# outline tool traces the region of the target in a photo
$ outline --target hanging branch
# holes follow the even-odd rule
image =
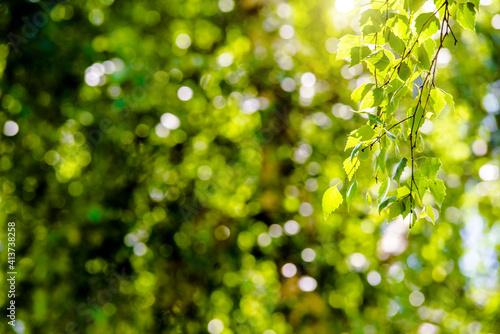
[[[417,208],[434,222],[434,208],[439,208],[443,202],[446,191],[443,181],[437,179],[437,173],[441,165],[439,159],[416,155],[419,148],[420,129],[428,117],[437,117],[446,104],[454,111],[454,104],[452,96],[436,86],[437,68],[438,57],[448,36],[452,36],[454,43],[459,42],[450,26],[451,12],[461,13],[454,18],[464,29],[474,30],[471,22],[475,21],[476,8],[473,2],[457,4],[448,0],[443,0],[438,3],[435,10],[429,13],[421,13],[419,8],[405,8],[401,1],[391,1],[387,0],[382,3],[372,0],[370,8],[363,11],[360,17],[361,36],[345,35],[340,41],[336,59],[350,59],[351,66],[364,63],[373,76],[373,83],[366,82],[353,91],[351,98],[359,107],[359,111],[368,115],[367,124],[353,131],[349,135],[345,149],[352,149],[350,156],[344,162],[344,168],[347,174],[344,182],[352,182],[347,195],[349,204],[357,187],[357,180],[351,181],[361,164],[360,155],[366,156],[375,148],[379,148],[380,152],[376,158],[375,178],[377,182],[380,174],[383,180],[377,199],[379,212],[386,211],[389,219],[410,214],[410,228],[415,224]],[[323,200],[325,218],[338,207],[343,198],[334,185],[326,194]],[[400,101],[410,101],[412,106],[405,118],[396,117]],[[393,175],[387,166],[387,153],[401,159]],[[424,205],[423,196],[427,190],[434,196],[434,206]],[[400,156],[399,146],[405,143],[409,145],[409,157]],[[410,175],[407,179],[401,179],[402,173],[409,161]],[[397,190],[390,191],[390,185],[394,182],[398,184]],[[431,37],[439,33],[437,45]]]

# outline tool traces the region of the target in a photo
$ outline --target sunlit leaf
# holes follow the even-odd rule
[[[355,179],[354,181],[349,188],[346,195],[346,201],[348,208],[349,208],[352,201],[356,193],[357,187],[358,187],[358,183]]]
[[[456,16],[457,21],[462,27],[471,31],[475,31],[475,25],[476,15],[475,8],[473,3],[468,2],[466,3],[461,3],[457,4],[457,13],[456,11],[457,18]]]
[[[428,179],[432,180],[436,178],[437,174],[438,171],[441,166],[441,162],[436,158],[427,158],[424,163],[420,166],[420,172],[422,176]]]
[[[404,42],[404,41],[394,34],[390,34],[388,37],[389,44],[392,49],[399,55],[402,56],[405,50],[406,50],[406,46]]]
[[[392,22],[392,30],[394,34],[402,40],[406,40],[408,38],[410,30],[409,28],[408,17],[404,15],[398,14],[394,17],[394,18]]]
[[[332,187],[331,187],[324,193],[322,201],[322,205],[323,213],[325,220],[338,208],[343,201],[343,198],[337,187],[338,184]]]
[[[434,200],[438,205],[442,205],[444,198],[446,194],[446,188],[443,181],[438,179],[431,182],[429,182],[429,187],[430,191],[434,198]]]
[[[344,35],[340,40],[338,46],[336,59],[338,60],[336,61],[348,58],[351,56],[351,49],[356,46],[360,46],[360,38],[359,36],[349,35]]]
[[[365,97],[368,92],[370,92],[374,84],[370,83],[366,84],[361,85],[353,91],[351,95],[351,99],[356,103],[358,103]]]
[[[386,158],[387,148],[385,147],[383,147],[380,151],[376,158],[376,168],[379,168],[381,172],[385,174],[387,173]]]
[[[430,66],[431,59],[432,55],[429,55],[429,54],[424,44],[421,44],[418,48],[418,59],[420,63],[422,69],[428,69]]]
[[[372,53],[368,56],[363,59],[364,60],[369,63],[373,65],[380,71],[384,71],[390,63],[390,60],[386,53],[386,51],[382,49],[381,49]]]
[[[349,137],[353,138],[358,140],[358,144],[360,142],[365,142],[370,140],[373,139],[376,135],[375,131],[373,130],[371,126],[367,125],[365,125],[358,129],[353,131],[349,134]],[[353,145],[356,146],[357,144]]]
[[[391,132],[387,130],[385,130],[386,133],[388,138],[393,141],[397,139],[397,137]]]
[[[378,203],[381,203],[385,198],[386,197],[390,187],[390,178],[386,178],[384,182],[381,185],[378,191],[378,197],[377,199]]]
[[[401,203],[397,202],[394,202],[396,203],[391,204],[388,209],[388,221],[392,221],[393,220],[397,217],[403,213]]]
[[[427,215],[431,220],[434,225],[435,223],[435,214],[433,209],[431,205],[427,205],[426,204],[425,211],[427,214]]]
[[[429,38],[433,35],[439,30],[440,26],[440,22],[433,13],[423,13],[418,16],[415,21],[415,26],[419,35],[419,41],[422,42]]]
[[[399,181],[400,178],[403,171],[406,166],[407,162],[407,160],[406,158],[402,158],[397,167],[394,173],[393,178],[394,180]]]
[[[406,63],[402,63],[398,71],[398,74],[400,78],[404,81],[407,81],[411,76],[412,72],[408,65]]]
[[[371,126],[375,125],[377,124],[382,125],[383,123],[381,119],[375,115],[371,114],[368,114],[369,122]]]
[[[347,175],[349,182],[360,165],[360,161],[359,161],[358,157],[354,157],[353,159],[349,158],[346,159],[343,164],[344,169]]]
[[[349,67],[349,68],[356,65],[360,63],[362,59],[368,56],[371,52],[371,50],[366,46],[355,46],[351,48],[350,55],[351,61]]]
[[[375,88],[374,90],[368,92],[365,96],[361,102],[360,106],[360,110],[362,110],[373,107],[379,106],[383,101],[384,100],[383,89],[379,88]]]
[[[433,108],[436,113],[436,116],[439,116],[440,113],[444,107],[446,103],[445,94],[441,89],[437,88],[432,90],[430,94],[431,96],[431,104]]]
[[[378,210],[379,214],[384,209],[391,203],[395,202],[396,201],[396,197],[390,197],[386,199],[378,206]]]
[[[396,190],[396,196],[398,200],[407,196],[410,194],[410,189],[406,186],[404,186],[397,189]]]
[[[454,100],[452,95],[445,92],[444,91],[445,97],[445,99],[447,104],[454,113],[455,111],[455,107]]]

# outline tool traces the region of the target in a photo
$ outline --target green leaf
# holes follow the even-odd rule
[[[364,60],[369,63],[375,66],[376,69],[380,71],[384,71],[390,63],[390,60],[383,49],[379,49],[363,59]]]
[[[410,10],[410,13],[414,13],[420,9],[424,1],[425,0],[405,0],[405,10],[406,8]]]
[[[423,69],[429,69],[430,67],[430,57],[424,44],[421,44],[418,48],[418,59]]]
[[[353,102],[358,103],[362,100],[371,89],[374,85],[373,83],[367,83],[369,84],[364,84],[360,86],[353,91],[351,95],[351,100],[352,98]]]
[[[452,95],[445,92],[444,91],[445,97],[446,103],[447,103],[451,110],[455,113],[455,106],[454,102],[453,97]]]
[[[426,49],[430,59],[432,59],[434,55],[436,48],[436,42],[432,39],[428,39],[422,44],[424,45]]]
[[[384,92],[382,88],[376,88],[372,91],[368,92],[364,98],[363,99],[360,105],[360,110],[362,110],[373,107],[378,106],[383,102],[384,98]]]
[[[399,55],[402,56],[405,50],[405,45],[404,41],[394,34],[389,34],[388,39],[389,44],[392,49]]]
[[[407,217],[407,215],[412,211],[411,200],[409,196],[402,201],[402,213],[403,219]]]
[[[382,125],[383,123],[381,119],[375,115],[371,114],[368,114],[369,122],[370,125],[372,126],[377,124]]]
[[[436,42],[432,39],[427,39],[418,47],[417,54],[420,66],[423,70],[428,71],[430,67],[431,61],[434,57],[436,46]],[[417,83],[418,86],[421,86],[421,84]]]
[[[412,83],[409,83],[409,85],[404,82],[402,82],[394,92],[390,100],[390,105],[395,107],[394,108],[396,109],[398,105],[400,100],[409,92],[411,92],[411,87],[410,89]],[[398,84],[400,80],[401,79],[397,79]],[[395,81],[397,81],[396,80],[392,80]]]
[[[323,196],[322,203],[323,213],[325,220],[338,208],[343,201],[343,198],[341,194],[337,188],[337,184],[326,191]]]
[[[407,160],[406,158],[402,158],[397,167],[395,172],[392,178],[398,182],[399,182],[399,180],[403,171],[406,166],[407,162]]]
[[[385,130],[386,133],[389,139],[393,141],[397,139],[397,138],[394,134],[387,130]]]
[[[359,150],[358,158],[361,160],[367,160],[369,158],[370,154],[370,150],[366,147],[365,148],[360,151]]]
[[[400,14],[397,14],[394,18],[392,22],[392,30],[394,34],[398,37],[403,40],[407,40],[409,36],[410,29],[409,28],[409,22],[408,17],[405,16]]]
[[[419,175],[418,178],[416,176],[415,183],[416,183],[415,187],[419,196],[418,198],[423,198],[427,189],[429,188],[429,183],[432,182],[424,179],[421,179]]]
[[[405,197],[410,194],[410,191],[408,187],[406,186],[404,186],[397,189],[396,190],[396,196],[398,200]]]
[[[436,158],[428,158],[420,167],[420,172],[422,176],[423,177],[432,180],[436,179],[437,173],[439,169],[441,166],[441,162]]]
[[[356,65],[360,63],[362,59],[370,55],[371,51],[367,46],[356,46],[352,47],[350,52],[351,62],[349,66],[349,68]]]
[[[472,1],[468,1],[474,4],[475,6],[475,8],[479,8],[480,2],[480,0],[470,0]]]
[[[346,145],[345,150],[346,150],[359,144],[359,143],[368,141],[372,139],[377,135],[370,125],[365,125],[360,128],[351,132],[349,135]]]
[[[416,223],[418,218],[415,211],[413,210],[411,210],[412,214],[411,221],[410,219],[410,224],[409,228],[411,229]]]
[[[398,76],[404,81],[406,81],[411,77],[412,73],[411,69],[409,67],[406,63],[402,63],[398,71]]]
[[[415,114],[414,118],[415,126],[412,127],[412,131],[411,133],[413,140],[416,140],[416,135],[419,130],[419,128],[423,123],[422,118],[424,118],[424,109],[422,105],[420,104],[418,107],[417,111]]]
[[[385,17],[384,13],[383,13],[378,9],[370,8],[361,13],[359,22],[361,27],[365,25],[371,21],[375,26],[380,26],[383,24]]]
[[[363,142],[367,141],[373,138],[376,134],[372,127],[368,125],[365,125],[360,128],[351,132],[350,136],[358,138]]]
[[[386,147],[382,147],[379,154],[377,155],[376,160],[376,168],[378,167],[382,173],[387,174],[386,159],[387,148]]]
[[[351,49],[356,46],[360,46],[360,38],[359,36],[349,35],[344,35],[340,40],[338,46],[336,59],[337,61],[348,58],[351,56]]]
[[[444,198],[446,194],[446,188],[443,181],[438,179],[433,181],[429,182],[429,187],[430,191],[434,198],[435,203],[441,206],[443,202]]]
[[[375,131],[368,125],[364,126],[351,132],[348,138],[344,151],[352,147],[357,147],[360,143],[368,141],[374,138],[376,135]]]
[[[467,3],[459,3],[458,6],[456,14],[456,21],[465,29],[467,29],[474,32],[475,28],[476,13],[475,11],[474,4],[469,2]]]
[[[393,220],[398,216],[402,214],[402,207],[400,203],[399,202],[395,202],[389,206],[388,213],[388,221],[392,221]]]
[[[389,197],[378,206],[378,211],[380,215],[380,212],[390,204],[396,201],[396,197]]]
[[[367,36],[373,35],[378,32],[379,32],[381,27],[374,24],[366,24],[368,25],[364,25],[362,29],[362,33],[364,37],[369,37]]]
[[[350,159],[353,159],[359,151],[361,149],[362,145],[362,143],[360,143],[356,145],[352,151],[350,157]]]
[[[343,164],[344,169],[347,175],[349,182],[352,178],[352,177],[356,171],[359,167],[360,166],[360,162],[358,158],[356,157],[352,158],[354,159],[348,158],[346,159]]]
[[[358,185],[357,181],[355,179],[354,181],[349,188],[346,197],[346,202],[349,210],[349,208],[351,203],[353,198],[354,198]]]
[[[436,116],[439,116],[440,113],[444,107],[446,103],[445,94],[441,89],[437,88],[436,88],[431,91],[430,96],[431,100],[431,104],[433,108],[436,113]]]
[[[406,83],[397,77],[396,77],[390,81],[387,87],[388,94],[389,93],[394,93],[398,91],[398,90]]]
[[[361,144],[360,138],[358,137],[348,136],[348,137],[344,151],[352,147],[356,147],[356,146]]]
[[[439,30],[440,26],[440,22],[433,13],[424,13],[419,15],[416,19],[415,24],[416,29],[419,34],[419,43],[420,43],[431,37],[433,35]]]
[[[427,215],[431,220],[434,225],[435,223],[435,214],[433,209],[431,205],[427,205],[426,204],[425,211],[427,214]]]
[[[390,187],[390,178],[386,178],[384,182],[381,185],[378,191],[378,197],[377,199],[378,203],[381,203],[385,198],[386,197]]]

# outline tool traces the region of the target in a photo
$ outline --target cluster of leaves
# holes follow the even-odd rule
[[[88,2],[8,1],[0,8],[0,30],[27,37],[16,49],[5,33],[0,41],[0,211],[0,231],[7,231],[7,222],[16,221],[16,329],[25,333],[205,333],[209,330],[223,334],[246,333],[399,333],[438,332],[500,333],[498,262],[500,220],[500,179],[479,177],[481,168],[494,173],[500,157],[494,105],[483,109],[480,99],[499,97],[500,32],[489,23],[500,10],[500,2],[482,2],[476,36],[465,29],[453,28],[459,44],[449,37],[453,60],[440,66],[436,84],[454,96],[459,118],[449,118],[446,107],[425,136],[426,154],[442,160],[440,175],[447,188],[438,225],[416,223],[410,243],[399,219],[390,224],[352,190],[349,216],[338,210],[325,223],[320,201],[331,180],[343,174],[344,148],[343,136],[366,121],[349,110],[351,90],[368,75],[361,64],[347,72],[348,62],[336,61],[338,39],[352,32],[358,19],[336,10],[335,1],[309,0],[272,1],[252,0],[183,0],[127,2],[109,0]],[[351,180],[360,183],[356,191],[364,194],[369,184],[372,199],[377,191],[370,164],[365,160]],[[29,27],[48,15],[43,6],[52,7],[48,21],[34,33]],[[393,171],[400,161],[388,148],[385,163]],[[9,137],[5,124],[9,121],[19,124],[17,134]],[[86,83],[88,73],[102,75],[97,87]],[[5,320],[0,323],[0,334],[16,332]],[[409,166],[409,147],[401,140],[400,148]],[[0,293],[0,307],[10,307],[7,293]],[[0,274],[0,291],[9,291],[9,282]],[[356,153],[360,160],[370,157],[370,149]],[[192,98],[178,95],[191,87]],[[7,265],[7,254],[0,256],[0,266]],[[404,120],[401,107],[394,116]]]
[[[456,45],[457,39],[450,23],[451,17],[464,28],[474,32],[476,13],[480,1],[461,2],[446,0],[434,0],[435,10],[431,12],[423,12],[422,1],[374,1],[360,14],[360,26],[361,36],[347,35],[340,39],[336,60],[348,59],[351,67],[360,64],[365,64],[372,76],[352,92],[351,98],[359,107],[359,113],[367,119],[367,123],[349,134],[345,148],[352,152],[343,165],[347,176],[345,180],[350,182],[345,195],[348,207],[356,193],[358,186],[355,175],[362,161],[370,158],[370,153],[374,151],[375,179],[381,181],[377,199],[379,213],[386,210],[389,221],[400,215],[404,218],[411,214],[410,229],[419,217],[429,217],[434,224],[435,208],[440,209],[446,193],[445,183],[436,176],[442,163],[436,158],[427,158],[424,153],[424,142],[420,130],[426,119],[437,117],[446,105],[454,111],[454,102],[452,96],[436,86],[435,81],[439,54],[449,36]],[[326,191],[323,198],[323,208],[325,219],[343,202],[343,197],[336,184]],[[388,164],[388,155],[396,157],[399,162],[392,170]],[[433,195],[434,207],[423,199],[427,191]],[[369,191],[366,199],[371,202]]]

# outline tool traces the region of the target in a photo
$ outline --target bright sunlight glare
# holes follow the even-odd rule
[[[354,8],[354,1],[352,0],[336,0],[335,5],[336,10],[341,13],[346,13],[350,11]]]

